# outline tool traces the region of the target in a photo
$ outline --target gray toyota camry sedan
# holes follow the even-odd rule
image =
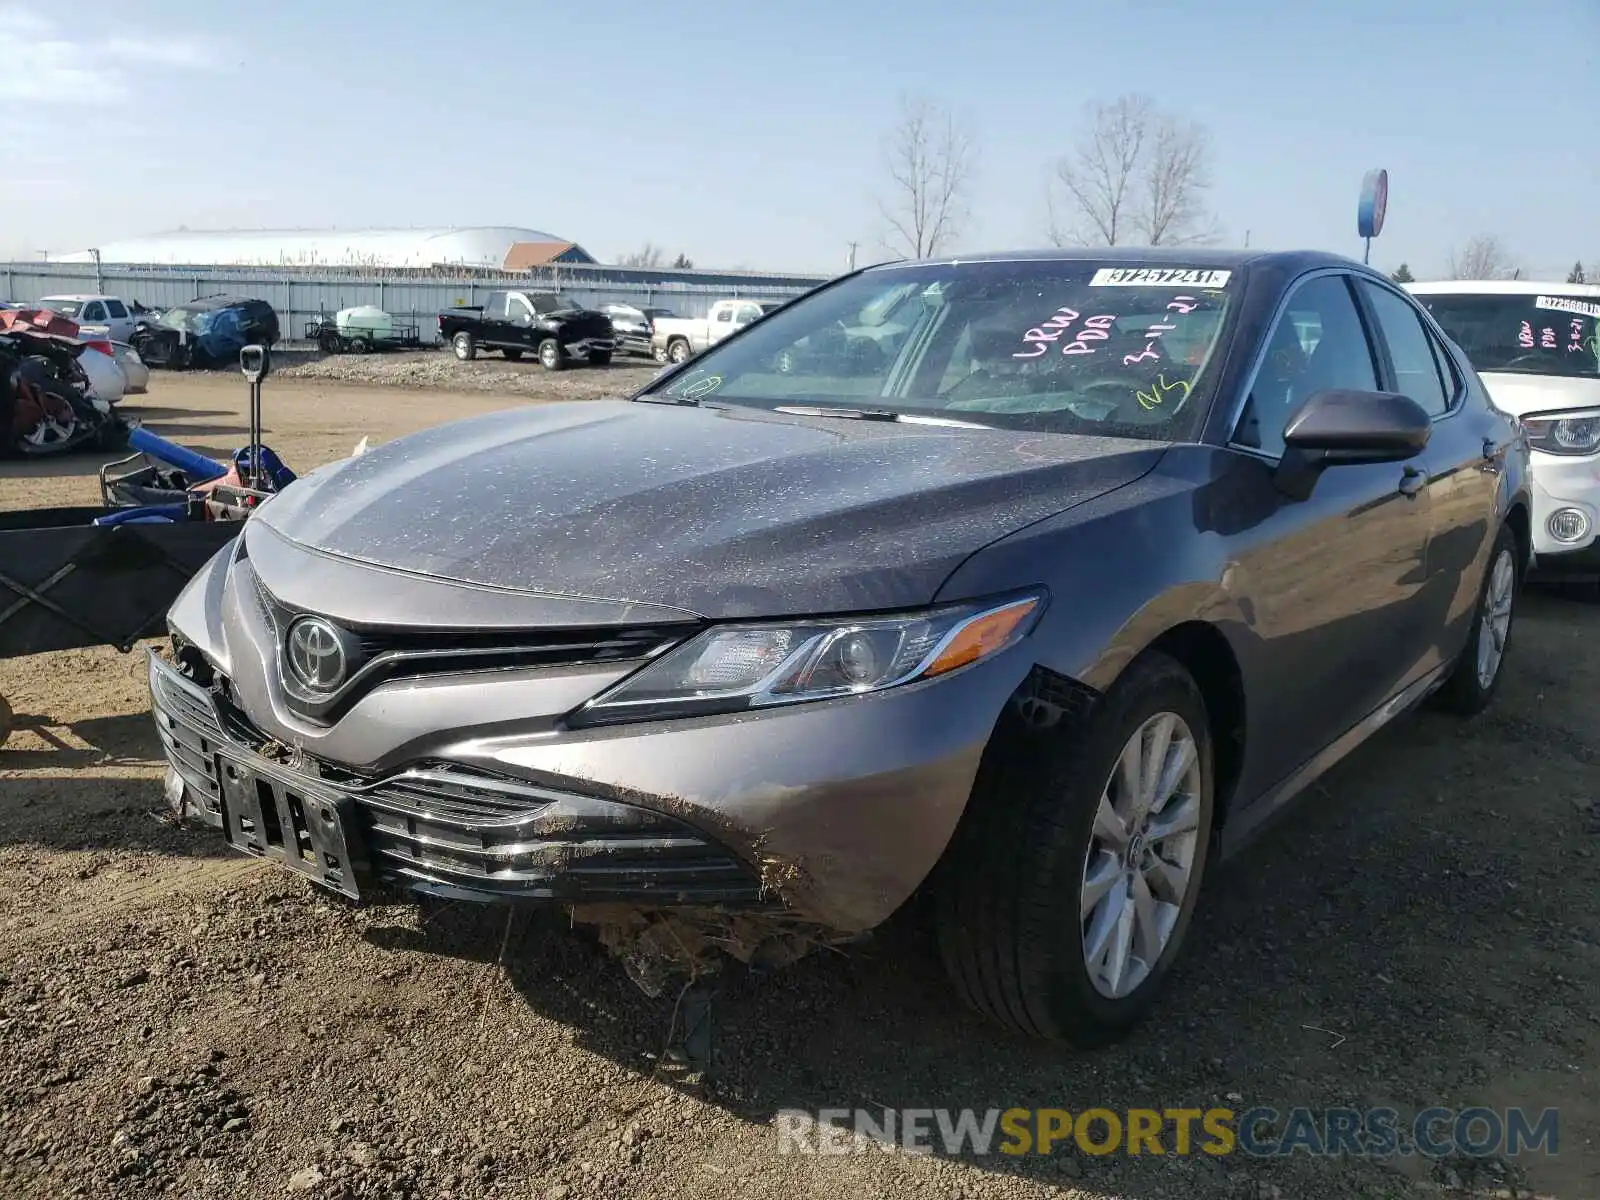
[[[528,406],[432,428],[309,473],[263,506],[172,607],[170,649],[150,655],[149,676],[172,791],[232,843],[357,900],[406,896],[566,905],[649,990],[714,953],[769,965],[874,928],[918,894],[926,895],[953,983],[976,1008],[1031,1034],[1087,1046],[1114,1038],[1151,1007],[1183,942],[1206,869],[1384,724],[1423,700],[1467,716],[1489,704],[1499,682],[1530,542],[1527,441],[1430,316],[1383,275],[1331,254],[1097,249],[878,265],[820,287],[620,400]]]

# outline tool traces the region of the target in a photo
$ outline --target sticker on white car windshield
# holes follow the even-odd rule
[[[1568,312],[1600,318],[1600,301],[1587,301],[1574,298],[1546,296],[1536,296],[1534,307],[1542,310]]]
[[[1136,268],[1099,268],[1089,282],[1089,286],[1175,286],[1206,288],[1226,288],[1232,273],[1227,270]]]

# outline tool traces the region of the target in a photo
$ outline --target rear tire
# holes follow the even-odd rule
[[[940,954],[957,990],[972,1007],[1016,1031],[1086,1049],[1117,1040],[1150,1011],[1183,944],[1204,875],[1213,815],[1214,766],[1209,721],[1200,689],[1181,664],[1154,651],[1138,659],[1089,715],[1076,724],[1033,732],[1007,717],[986,752],[967,810],[935,891]],[[1178,779],[1178,785],[1145,801],[1124,785],[1122,760],[1135,752],[1143,774]]]
[[[691,349],[687,341],[680,339],[671,342],[667,348],[667,361],[674,365],[683,363],[691,357]]]
[[[3,747],[13,729],[13,711],[5,698],[0,695],[0,749]]]
[[[1445,683],[1433,695],[1435,707],[1462,717],[1474,716],[1489,707],[1499,686],[1514,622],[1516,596],[1521,579],[1518,567],[1518,544],[1512,528],[1503,524],[1494,544],[1480,588],[1475,613],[1465,646]]]
[[[461,361],[470,361],[476,358],[477,352],[476,340],[470,332],[462,331],[454,335],[452,342],[452,347],[456,358]]]
[[[562,369],[566,364],[565,354],[557,341],[552,338],[547,338],[540,343],[538,349],[540,363],[547,371],[557,371]]]

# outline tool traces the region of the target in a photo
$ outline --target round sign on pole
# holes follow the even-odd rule
[[[1369,239],[1380,235],[1386,214],[1388,187],[1388,178],[1386,169],[1374,169],[1365,174],[1358,209],[1358,236]]]

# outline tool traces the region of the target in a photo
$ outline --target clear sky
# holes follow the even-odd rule
[[[1578,258],[1600,267],[1600,0],[1082,0],[1075,4],[884,0],[774,0],[754,5],[630,3],[554,4],[487,0],[172,4],[157,0],[93,10],[0,2],[0,99],[13,101],[0,140],[0,256],[27,258],[170,228],[515,224],[574,239],[605,260],[652,242],[711,266],[834,271],[857,240],[863,262],[880,258],[881,143],[902,92],[922,92],[958,112],[978,134],[982,160],[963,250],[1044,245],[1049,164],[1075,141],[1083,104],[1136,90],[1205,124],[1213,135],[1213,206],[1230,244],[1362,251],[1354,216],[1364,170],[1390,170],[1390,212],[1372,261],[1437,274],[1450,249],[1478,232],[1497,234],[1529,275],[1564,274]]]

